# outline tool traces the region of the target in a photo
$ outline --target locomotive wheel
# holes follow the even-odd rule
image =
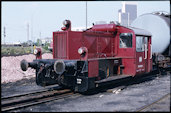
[[[36,70],[36,84],[42,86],[46,86],[46,81],[44,77],[45,71],[45,69],[43,67],[42,69]]]
[[[44,81],[43,83],[42,74],[37,74],[36,77],[36,84],[41,86],[45,86],[46,85]]]
[[[59,75],[58,78],[58,82],[59,86],[63,86],[64,75]]]

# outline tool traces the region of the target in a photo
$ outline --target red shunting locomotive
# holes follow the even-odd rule
[[[40,54],[42,53],[39,51],[35,52],[35,54],[39,53],[39,57],[38,57],[32,62],[28,62],[25,60],[21,60],[21,70],[26,71],[28,67],[34,68],[36,71],[36,84],[42,86],[56,84],[69,87],[75,91],[81,92],[85,92],[89,89],[96,87],[96,84],[103,82],[107,82],[113,79],[118,78],[140,75],[141,74],[148,73],[152,70],[151,33],[145,30],[131,27],[126,27],[118,25],[113,23],[107,24],[102,24],[94,25],[90,28],[83,31],[71,31],[71,22],[68,20],[64,20],[64,27],[60,28],[64,31],[59,31],[53,32],[53,59],[41,59]]]

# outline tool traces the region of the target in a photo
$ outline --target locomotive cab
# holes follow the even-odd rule
[[[151,33],[142,29],[135,28],[131,27],[127,28],[123,27],[120,27],[120,32],[118,35],[118,41],[119,45],[118,50],[117,57],[121,57],[122,58],[122,62],[124,66],[123,73],[123,74],[130,75],[134,76],[137,75],[150,72],[152,69],[152,63],[151,38]]]

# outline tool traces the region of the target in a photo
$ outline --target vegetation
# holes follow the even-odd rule
[[[47,53],[51,52],[48,48],[49,45],[50,47],[50,43],[46,42],[44,43],[46,44],[42,44],[42,41],[39,39],[37,39],[37,42],[32,42],[30,39],[29,42],[24,42],[20,44],[16,45],[1,45],[1,57],[4,56],[12,56],[19,55],[28,54],[32,54],[33,52],[33,48],[35,48],[31,46],[32,44],[36,46],[36,47],[40,47],[42,49],[42,53]]]
[[[32,47],[30,46],[26,47],[20,46],[12,46],[4,47],[6,46],[1,46],[1,57],[4,56],[10,56],[17,55],[28,54],[32,54]],[[46,53],[50,52],[48,49],[48,45],[43,46],[41,47],[42,49],[42,53]]]
[[[48,46],[50,46],[50,44],[49,43],[45,43],[45,45],[41,47],[44,48],[42,49],[48,50]]]
[[[31,52],[31,48],[29,47],[14,47],[16,46],[10,47],[5,47],[1,46],[1,56],[12,55],[26,54],[32,53]]]

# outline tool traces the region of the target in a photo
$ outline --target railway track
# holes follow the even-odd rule
[[[59,87],[54,87],[50,86],[43,90],[36,91],[24,94],[15,95],[6,97],[2,97],[1,100],[1,111],[8,111],[17,109],[21,108],[35,105],[60,99],[65,98],[66,98],[70,97],[74,95],[78,95],[78,93],[73,93],[71,90],[67,89],[62,89],[62,88],[58,86]],[[116,94],[118,90],[122,90],[126,88],[126,87],[130,85],[139,83],[150,80],[158,76],[159,75],[153,74],[149,74],[151,75],[142,76],[135,78],[129,79],[127,80],[122,82],[120,81],[115,85],[111,85],[108,84],[97,88],[93,90],[93,93],[89,93],[92,94],[94,93],[94,90],[96,94],[97,93],[105,90],[105,91],[109,92],[114,91],[113,88],[116,90]],[[143,110],[145,107],[138,110],[139,111]],[[112,86],[112,91],[111,89],[110,91],[111,87]],[[122,83],[124,82],[124,84]],[[128,83],[130,84],[127,84]]]
[[[135,111],[138,112],[139,112],[147,110],[150,108],[154,107],[152,106],[158,103],[167,98],[169,98],[170,94],[169,92],[168,94],[167,94],[156,100],[149,104],[142,107]]]
[[[62,89],[58,90],[54,90],[48,91],[50,90],[42,91],[41,91],[25,94],[12,96],[6,97],[1,98],[1,111],[8,111],[17,109],[30,106],[39,104],[52,101],[52,100],[56,100],[74,95],[74,94],[71,90],[67,89]]]
[[[50,85],[52,86],[48,86],[44,87],[44,89],[35,90],[29,91],[27,93],[13,94],[15,95],[6,96],[2,96],[1,99],[8,99],[16,97],[24,96],[34,94],[48,91],[55,90],[60,90],[63,88],[58,85]]]

